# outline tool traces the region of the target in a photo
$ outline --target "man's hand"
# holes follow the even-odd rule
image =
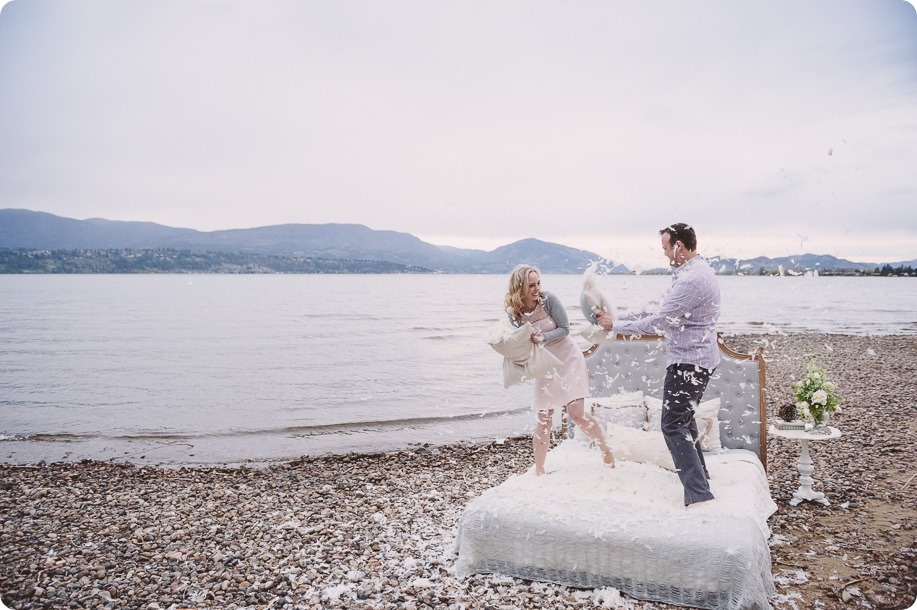
[[[607,331],[612,329],[613,325],[613,318],[608,313],[603,311],[596,312],[596,323]]]

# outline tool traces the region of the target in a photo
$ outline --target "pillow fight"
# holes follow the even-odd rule
[[[720,292],[714,271],[705,259],[698,255],[696,230],[684,223],[674,223],[660,230],[660,244],[672,270],[672,282],[656,309],[616,315],[609,301],[598,289],[593,276],[587,274],[580,302],[584,315],[593,326],[580,334],[594,343],[630,336],[659,335],[666,339],[666,372],[662,398],[660,428],[684,492],[684,504],[688,509],[714,502],[701,442],[703,435],[698,429],[695,412],[702,399],[709,380],[720,361],[716,328],[720,312]],[[532,409],[537,418],[532,438],[535,476],[546,475],[545,465],[555,409],[565,409],[570,419],[600,450],[603,462],[609,468],[615,468],[614,448],[609,446],[600,425],[583,406],[589,394],[588,375],[584,355],[570,335],[569,321],[563,305],[555,294],[542,289],[540,271],[532,265],[520,264],[511,271],[504,303],[508,319],[493,331],[487,340],[504,358],[504,383],[506,387],[527,379],[535,382]]]

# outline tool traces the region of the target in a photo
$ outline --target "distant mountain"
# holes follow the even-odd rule
[[[899,275],[914,275],[910,270],[917,270],[917,260],[889,263],[876,263],[854,262],[829,255],[801,254],[792,256],[775,258],[759,257],[748,259],[738,259],[715,256],[706,258],[718,275],[749,275],[768,274],[801,275],[814,272],[822,272],[826,275],[873,275],[879,270],[886,275],[889,267],[893,270],[904,270]],[[671,273],[671,268],[659,267],[639,271],[640,275],[667,275]]]
[[[113,221],[101,219],[77,220],[29,210],[3,209],[0,213],[0,248],[16,248],[38,250],[160,249],[269,255],[308,259],[377,261],[453,273],[507,273],[519,262],[531,262],[547,273],[581,273],[591,261],[603,260],[598,254],[534,239],[525,239],[489,252],[429,244],[407,233],[374,230],[358,224],[292,224],[244,229],[204,232],[143,222]],[[607,261],[609,273],[629,273],[627,267]]]
[[[806,254],[800,254],[777,258],[759,257],[748,259],[738,259],[718,257],[713,257],[708,260],[717,273],[726,274],[758,274],[763,268],[765,272],[778,271],[782,269],[786,274],[801,273],[816,271],[872,271],[884,265],[875,263],[855,262],[828,255]],[[891,267],[908,266],[914,266],[912,262],[892,263]]]
[[[504,269],[509,270],[519,262],[525,261],[532,264],[545,273],[559,272],[558,269],[573,269],[580,273],[584,271],[592,261],[600,261],[601,257],[593,253],[586,251],[544,242],[533,238],[528,238],[496,249],[487,255],[493,264],[498,265],[502,264]],[[607,273],[629,273],[629,269],[622,265],[611,262],[603,263],[603,270]]]
[[[74,250],[163,250],[241,254],[250,255],[248,262],[236,261],[230,263],[219,257],[209,259],[215,268],[266,269],[272,268],[326,270],[383,269],[387,272],[400,269],[425,270],[452,273],[507,273],[518,263],[527,262],[538,266],[544,273],[579,274],[593,261],[598,262],[603,273],[630,274],[629,268],[591,252],[530,238],[487,251],[429,244],[408,233],[374,230],[359,224],[289,224],[254,228],[204,232],[191,229],[170,227],[148,222],[113,221],[104,219],[78,220],[30,210],[2,209],[0,213],[0,248],[55,251]],[[717,273],[750,275],[783,271],[790,275],[813,271],[838,272],[873,272],[884,264],[851,261],[828,255],[800,254],[781,258],[758,257],[750,259],[715,257],[708,259]],[[905,267],[917,268],[917,259],[890,264],[892,268]],[[643,274],[668,273],[667,268],[645,270]],[[265,262],[264,256],[282,257],[290,260]],[[64,257],[78,268],[71,253]],[[387,265],[374,266],[366,262],[379,262]]]
[[[2,209],[0,213],[0,247],[56,250],[69,249],[156,248],[171,240],[201,233],[191,229],[178,229],[147,222],[122,222],[100,219],[78,220],[56,216],[48,213],[17,209]]]

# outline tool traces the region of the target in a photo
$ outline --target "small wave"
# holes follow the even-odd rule
[[[361,431],[415,427],[484,419],[494,419],[528,411],[528,406],[519,409],[440,416],[410,418],[386,420],[370,420],[250,430],[197,433],[154,432],[117,435],[60,433],[42,433],[27,435],[0,435],[0,441],[61,442],[75,442],[92,440],[121,441],[189,441],[197,439],[243,437],[265,435],[278,435],[313,436],[329,434],[349,434]]]
[[[26,441],[31,439],[31,435],[16,434],[0,434],[0,442],[13,442]]]
[[[290,433],[305,436],[340,433],[376,429],[423,426],[473,420],[498,418],[530,410],[526,407],[521,409],[453,415],[385,420],[371,420],[330,424],[325,424],[248,432],[244,434],[282,433]]]

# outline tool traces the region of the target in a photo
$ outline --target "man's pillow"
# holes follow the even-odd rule
[[[591,265],[584,274],[583,279],[583,288],[580,300],[581,309],[586,319],[592,324],[596,324],[596,312],[603,311],[614,318],[614,311],[610,301],[600,290],[597,285],[595,267]]]
[[[643,429],[646,423],[646,409],[643,392],[639,391],[625,393],[621,393],[610,396],[588,398],[586,403],[592,406],[592,415],[602,423],[612,423],[621,425],[631,428]]]
[[[610,343],[615,340],[616,333],[609,331],[595,324],[589,324],[575,332],[592,345],[597,344]]]
[[[718,415],[721,405],[720,397],[699,403],[695,410],[695,420],[697,424],[702,450],[706,452],[714,452],[722,450]],[[645,401],[648,413],[648,420],[647,431],[661,431],[661,420],[662,400],[651,396],[646,396]]]
[[[606,439],[616,458],[635,462],[652,464],[674,472],[675,468],[673,460],[661,432],[657,431],[644,431],[613,423],[609,423],[606,428]]]

